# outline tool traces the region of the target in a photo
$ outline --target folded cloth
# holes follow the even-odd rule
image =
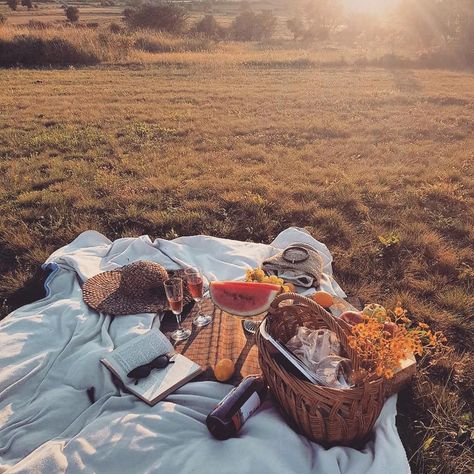
[[[270,275],[275,275],[287,282],[290,282],[298,286],[306,288],[317,287],[320,285],[320,281],[322,277],[324,261],[318,251],[313,247],[304,243],[297,243],[291,245],[281,252],[267,259],[262,263],[262,267],[265,272]]]

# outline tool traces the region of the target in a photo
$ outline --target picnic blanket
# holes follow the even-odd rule
[[[262,474],[315,473],[321,474],[402,473],[409,472],[408,462],[395,425],[396,395],[388,399],[376,424],[373,438],[363,450],[338,447],[326,449],[297,434],[290,428],[270,401],[264,403],[261,410],[244,425],[239,437],[219,442],[209,436],[204,419],[215,405],[233,387],[215,382],[190,382],[152,408],[113,385],[109,371],[98,361],[109,351],[154,326],[159,327],[161,319],[152,313],[112,318],[91,310],[81,299],[81,284],[89,277],[140,259],[153,260],[172,270],[184,262],[199,267],[209,280],[241,278],[245,268],[256,266],[291,243],[306,242],[316,247],[323,255],[325,277],[322,283],[324,289],[342,297],[344,293],[332,277],[330,251],[300,228],[288,228],[269,245],[235,241],[204,236],[182,237],[169,241],[158,239],[153,242],[147,236],[120,239],[112,242],[96,231],[85,231],[71,243],[53,253],[45,264],[51,271],[45,285],[47,294],[46,298],[16,310],[0,323],[0,473],[215,473],[258,473]],[[95,402],[89,400],[87,388],[94,386]]]

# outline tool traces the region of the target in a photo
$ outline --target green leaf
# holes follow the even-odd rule
[[[429,449],[432,443],[435,438],[434,436],[430,436],[432,437],[428,437],[424,442],[422,446],[423,450],[426,451]]]

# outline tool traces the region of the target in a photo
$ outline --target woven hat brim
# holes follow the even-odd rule
[[[101,273],[92,277],[85,282],[82,289],[84,301],[91,307],[101,313],[117,316],[144,313],[148,313],[161,312],[169,308],[165,293],[164,288],[160,288],[155,294],[149,294],[136,296],[124,295],[120,290],[120,286],[122,279],[122,272],[119,270],[115,270]],[[186,287],[184,289],[184,304],[192,300]],[[169,276],[181,276],[180,271],[169,271]]]

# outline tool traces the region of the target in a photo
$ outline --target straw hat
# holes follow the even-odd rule
[[[84,301],[97,311],[112,315],[125,315],[149,312],[159,312],[167,309],[168,305],[163,284],[169,277],[167,270],[159,264],[149,261],[137,261],[116,270],[101,273],[87,280],[84,284],[82,289]]]

